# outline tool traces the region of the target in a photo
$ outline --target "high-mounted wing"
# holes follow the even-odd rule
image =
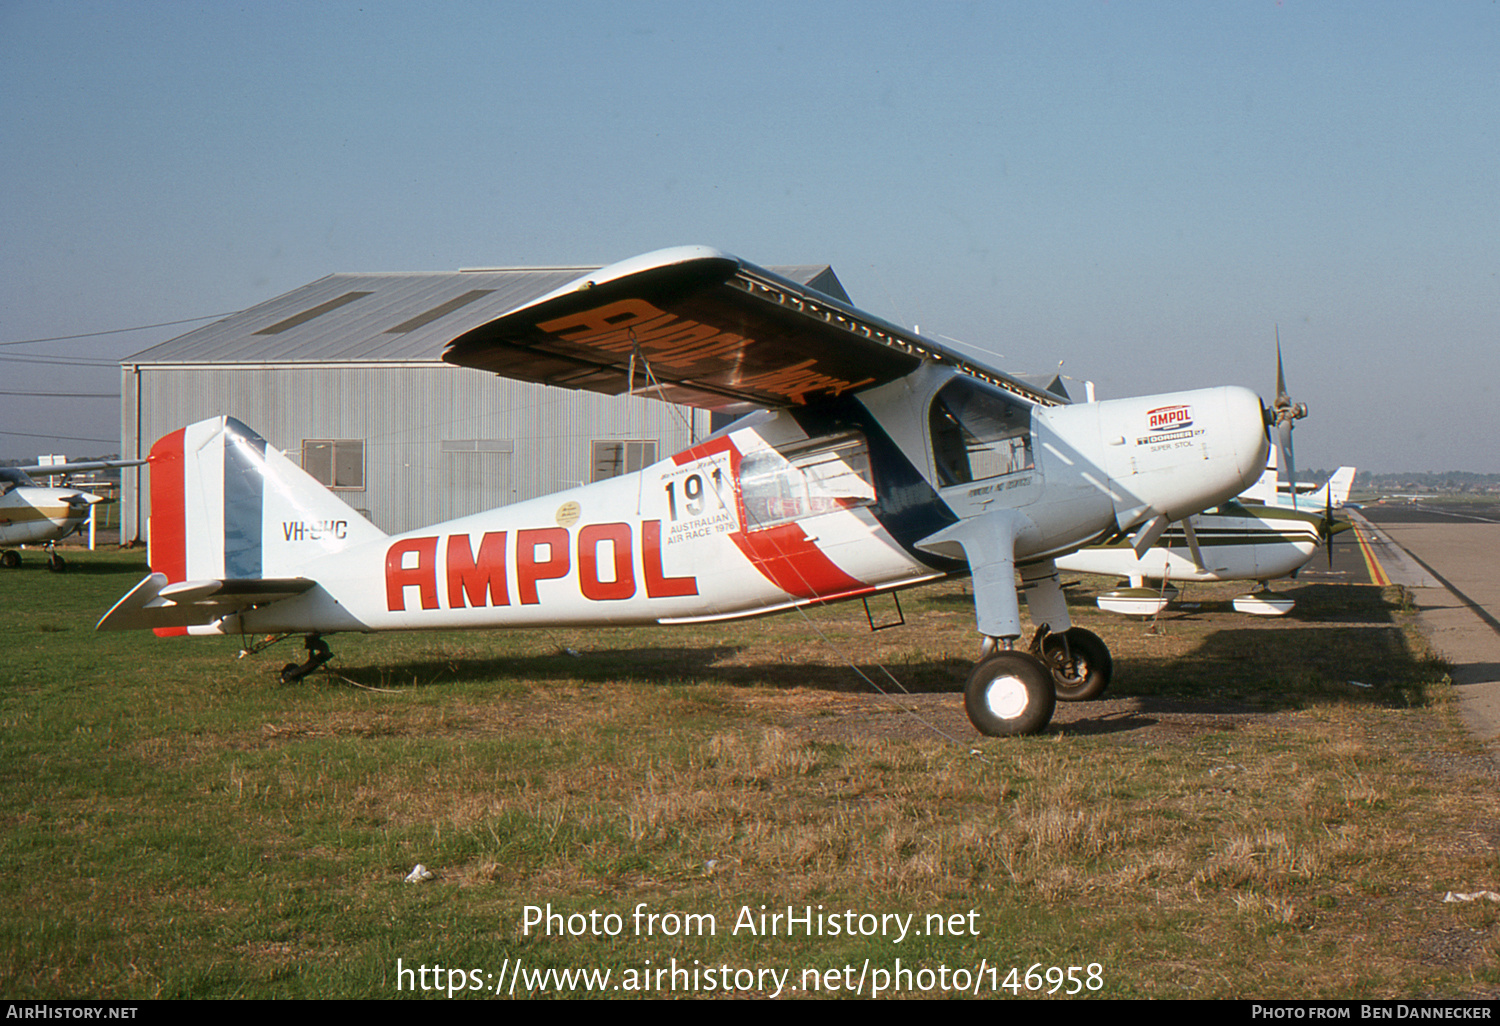
[[[818,292],[722,252],[704,247],[681,247],[647,254],[602,269],[455,338],[444,354],[444,361],[521,380],[612,394],[634,393],[713,410],[801,405],[817,398],[859,391],[904,377],[926,360],[948,363],[1038,403],[1055,406],[1059,398]]]
[[[34,476],[64,476],[74,473],[144,465],[147,461],[143,459],[84,461],[33,465],[10,468]]]

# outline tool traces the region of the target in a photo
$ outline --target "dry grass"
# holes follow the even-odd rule
[[[972,654],[972,623],[961,584],[926,588],[905,597],[909,628],[870,634],[858,604],[703,630],[337,638],[338,674],[286,689],[270,682],[278,657],[236,663],[225,644],[164,649],[154,640],[70,634],[44,611],[0,624],[22,640],[45,632],[52,660],[44,673],[9,680],[0,714],[10,734],[3,759],[7,929],[0,988],[15,996],[382,996],[394,993],[394,961],[492,968],[513,957],[622,971],[674,957],[755,967],[829,968],[873,958],[876,964],[1102,964],[1108,996],[1282,997],[1494,995],[1500,988],[1500,906],[1443,904],[1445,891],[1500,890],[1500,808],[1494,768],[1453,725],[1441,673],[1388,600],[1369,589],[1306,588],[1296,620],[1246,623],[1213,597],[1148,629],[1088,612],[1088,581],[1075,588],[1075,609],[1115,652],[1118,685],[1105,702],[1061,709],[1055,729],[1040,738],[982,739],[965,722],[955,684]],[[734,937],[727,928],[742,905],[975,915],[980,935],[910,938]],[[521,929],[521,908],[628,913],[638,906],[718,917],[716,937],[538,937]],[[877,696],[835,653],[845,650],[873,679],[882,665],[912,694]],[[437,874],[420,887],[399,882],[420,861]]]

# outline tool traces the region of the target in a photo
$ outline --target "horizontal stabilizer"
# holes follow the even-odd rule
[[[233,613],[300,595],[316,587],[316,581],[304,578],[196,580],[169,584],[166,575],[152,572],[127,594],[101,619],[96,628],[101,631],[151,629],[158,631],[209,625]]]

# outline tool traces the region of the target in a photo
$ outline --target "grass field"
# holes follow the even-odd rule
[[[1286,585],[1300,604],[1286,620],[1262,622],[1229,611],[1233,586],[1202,586],[1153,627],[1095,612],[1090,578],[1069,587],[1076,616],[1112,647],[1117,681],[1101,703],[1064,707],[1045,736],[986,740],[966,724],[959,687],[977,646],[963,581],[904,594],[906,626],[871,633],[860,603],[704,628],[331,637],[334,672],[282,687],[275,671],[301,655],[295,640],[240,660],[237,640],[94,634],[93,624],[145,571],[140,552],[76,553],[68,575],[48,575],[36,560],[0,575],[0,865],[0,997],[140,998],[481,996],[491,992],[582,997],[858,994],[1192,998],[1478,997],[1500,995],[1500,904],[1444,902],[1446,892],[1500,891],[1500,803],[1494,766],[1455,724],[1444,667],[1426,653],[1394,588]],[[876,695],[845,660],[896,692],[883,667],[912,694]],[[419,862],[434,878],[403,882]]]

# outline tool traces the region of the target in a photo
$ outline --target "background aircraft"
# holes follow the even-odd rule
[[[146,461],[96,461],[22,467],[0,467],[0,546],[45,545],[48,551],[47,564],[52,571],[63,571],[67,563],[55,550],[55,543],[80,529],[87,520],[92,507],[111,500],[78,488],[41,486],[29,475],[65,476],[70,474],[116,467],[140,465]],[[21,564],[20,552],[6,547],[0,554],[0,566],[13,569]]]
[[[1308,486],[1300,494],[1279,478],[1278,445],[1269,446],[1267,467],[1254,484],[1233,501],[1192,516],[1166,530],[1159,543],[1141,554],[1121,542],[1089,547],[1057,559],[1059,569],[1127,578],[1127,585],[1101,594],[1096,601],[1101,609],[1126,615],[1155,616],[1178,594],[1172,583],[1252,580],[1260,582],[1260,591],[1234,599],[1236,610],[1257,615],[1282,615],[1294,608],[1294,600],[1269,592],[1269,581],[1295,575],[1332,536],[1348,526],[1333,519],[1333,511],[1346,502],[1357,470],[1341,466],[1322,486]],[[1278,346],[1278,388],[1284,391]]]
[[[297,679],[331,657],[322,635],[340,631],[694,623],[747,616],[908,586],[952,574],[971,574],[982,653],[964,692],[969,717],[986,734],[1031,733],[1047,726],[1057,698],[1093,698],[1107,686],[1112,662],[1102,640],[1070,623],[1054,558],[1130,531],[1142,552],[1174,521],[1226,501],[1248,486],[1265,467],[1269,416],[1249,389],[1224,387],[1075,405],[927,339],[717,250],[685,247],[639,256],[593,273],[455,339],[443,359],[519,379],[615,394],[631,392],[745,416],[688,450],[632,473],[389,538],[244,425],[227,417],[200,422],[159,439],[151,451],[151,573],[102,618],[100,630],[150,628],[162,633],[304,635],[307,660],[283,669],[283,680]],[[1028,647],[1021,642],[1018,569],[1036,630]]]

